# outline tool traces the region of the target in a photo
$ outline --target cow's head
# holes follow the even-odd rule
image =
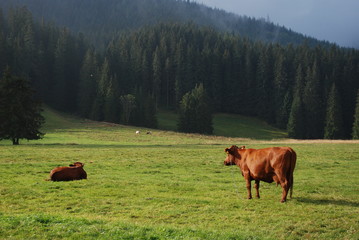
[[[236,164],[235,160],[236,158],[240,158],[240,156],[238,152],[238,149],[240,149],[236,146],[234,145],[229,148],[226,148],[225,151],[227,154],[227,156],[224,162],[224,165],[228,166],[230,165],[234,165]],[[243,149],[244,146],[240,148],[241,149]]]
[[[82,167],[85,165],[83,163],[79,162],[75,162],[75,163],[68,165],[71,167]]]

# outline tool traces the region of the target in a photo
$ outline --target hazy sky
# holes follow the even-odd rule
[[[274,23],[291,29],[294,31],[322,40],[326,40],[330,42],[334,42],[341,46],[352,47],[359,48],[359,0],[194,0],[207,6],[216,7],[231,12],[252,17],[261,18],[268,18]]]

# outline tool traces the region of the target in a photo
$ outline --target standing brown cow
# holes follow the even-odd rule
[[[292,197],[293,179],[293,174],[296,163],[296,154],[294,150],[288,147],[275,147],[260,149],[247,149],[243,146],[239,148],[236,146],[231,146],[230,148],[226,148],[227,157],[224,162],[225,165],[237,165],[240,169],[245,179],[248,193],[248,199],[252,199],[251,190],[251,181],[255,179],[256,197],[260,198],[259,191],[259,183],[262,181],[270,183],[274,181],[278,184],[280,184],[283,190],[282,195],[281,202],[286,202],[288,192],[290,188],[290,197]]]
[[[76,180],[87,179],[87,174],[83,168],[84,164],[80,162],[75,162],[74,164],[70,164],[69,167],[57,167],[53,169],[50,173],[50,180],[55,181],[69,181]]]

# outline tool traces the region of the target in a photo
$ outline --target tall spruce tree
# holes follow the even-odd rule
[[[121,114],[120,107],[120,95],[119,97],[120,90],[119,88],[117,79],[113,77],[110,77],[109,84],[108,88],[107,89],[105,97],[104,116],[104,120],[110,122],[119,123]]]
[[[136,100],[135,96],[131,94],[127,94],[120,97],[120,100],[122,109],[121,122],[125,124],[129,124],[132,114],[136,107]]]
[[[324,126],[323,121],[323,106],[320,93],[320,78],[318,66],[316,61],[311,68],[308,67],[306,74],[306,84],[303,95],[303,99],[305,114],[306,138],[311,139],[321,139],[323,136],[323,130]]]
[[[268,122],[273,124],[275,121],[275,116],[273,96],[274,92],[273,91],[272,63],[272,55],[271,48],[267,48],[261,53],[258,61],[256,79],[257,83],[256,90],[256,104],[257,116],[258,116]]]
[[[288,78],[287,73],[285,67],[285,58],[283,53],[279,53],[276,60],[274,67],[274,105],[274,109],[276,120],[276,125],[283,129],[286,127],[288,119],[290,107],[291,100],[290,91],[288,91]]]
[[[194,133],[211,134],[213,133],[212,119],[212,115],[211,110],[209,103],[203,84],[198,85],[191,91],[184,95],[180,104],[180,110],[178,126],[178,130],[184,132]]]
[[[357,93],[356,106],[354,118],[354,121],[352,131],[352,138],[355,139],[359,139],[359,89]]]
[[[40,113],[42,111],[40,103],[34,98],[34,92],[31,88],[29,82],[23,78],[13,76],[8,67],[4,72],[3,76],[0,80],[0,140],[5,139],[10,139],[14,145],[18,145],[20,139],[34,140],[41,139],[44,134],[40,130],[41,125],[44,123],[44,119]]]
[[[161,86],[163,75],[163,67],[161,61],[161,57],[160,52],[158,47],[157,47],[153,58],[153,82],[151,92],[155,99],[156,107],[158,106],[161,98],[160,96],[161,90]]]
[[[104,120],[105,116],[105,111],[106,97],[110,82],[109,63],[107,58],[105,58],[104,62],[102,65],[101,71],[98,82],[97,83],[97,91],[92,108],[91,114],[91,118],[95,120],[101,121]]]
[[[327,103],[326,120],[324,132],[324,138],[327,139],[339,139],[343,137],[343,122],[342,115],[341,102],[339,96],[335,83],[333,83]]]
[[[80,75],[80,79],[78,97],[78,111],[82,117],[89,117],[91,112],[91,108],[93,104],[94,100],[94,96],[96,96],[96,91],[97,81],[99,73],[98,65],[94,50],[90,48],[85,55],[83,65],[81,69]]]
[[[300,64],[297,69],[295,91],[293,99],[290,113],[288,121],[287,128],[288,136],[292,138],[299,139],[304,139],[305,137],[305,115],[302,97],[303,85],[303,72],[302,67]]]

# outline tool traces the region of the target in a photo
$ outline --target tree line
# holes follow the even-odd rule
[[[0,14],[0,66],[2,70],[8,64],[16,74],[30,79],[45,103],[59,110],[77,113],[84,117],[99,120],[152,127],[157,126],[156,111],[159,107],[184,112],[180,104],[187,101],[185,96],[196,95],[196,85],[208,95],[199,99],[211,107],[211,112],[225,112],[259,117],[271,124],[287,130],[290,137],[307,139],[320,138],[352,138],[357,92],[359,85],[359,54],[357,50],[341,48],[333,45],[329,48],[320,46],[312,47],[305,43],[295,46],[253,41],[235,34],[223,33],[209,27],[201,27],[193,23],[164,23],[119,35],[112,39],[105,50],[100,52],[88,44],[83,35],[73,35],[67,28],[59,28],[44,22],[37,23],[33,21],[31,13],[25,8],[11,9],[6,17]]]
[[[295,47],[291,45],[285,46],[252,41],[233,34],[222,34],[210,28],[199,27],[191,22],[187,24],[161,24],[119,37],[110,43],[104,56],[104,60],[113,79],[117,79],[118,92],[141,91],[152,98],[156,107],[178,109],[181,98],[198,84],[202,84],[208,95],[212,111],[242,114],[258,117],[277,127],[288,130],[290,138],[351,138],[356,96],[359,85],[359,56],[357,50],[340,48],[333,45],[330,49],[319,46],[312,48],[304,44]]]

